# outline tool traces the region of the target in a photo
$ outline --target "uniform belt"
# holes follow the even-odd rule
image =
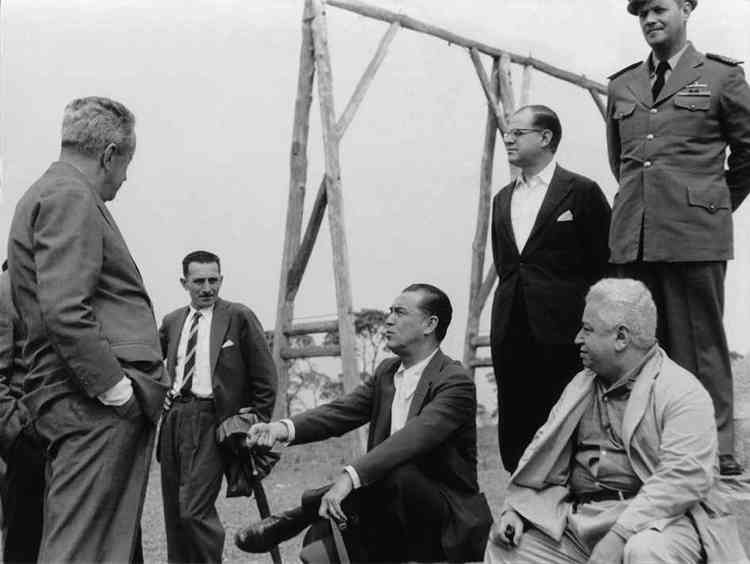
[[[213,396],[199,396],[191,392],[186,393],[182,393],[173,397],[174,402],[186,403],[194,401],[203,402],[213,402]]]
[[[624,500],[629,499],[635,496],[637,492],[629,492],[618,490],[600,490],[602,491],[590,492],[586,492],[574,494],[574,503],[577,505],[594,502],[617,500]]]

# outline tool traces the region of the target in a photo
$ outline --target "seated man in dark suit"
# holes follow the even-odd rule
[[[262,552],[295,535],[319,517],[331,517],[340,522],[359,518],[356,561],[468,561],[481,559],[492,518],[477,483],[476,410],[476,387],[459,362],[451,360],[438,349],[452,318],[452,307],[445,293],[429,284],[413,284],[404,289],[391,306],[385,328],[388,348],[398,357],[384,360],[373,375],[347,396],[285,420],[253,425],[248,434],[248,445],[272,446],[277,443],[303,444],[338,436],[370,422],[367,453],[343,468],[335,482],[312,508],[300,507],[251,525],[237,535],[237,546],[251,552]]]

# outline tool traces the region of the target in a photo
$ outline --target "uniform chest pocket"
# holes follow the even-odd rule
[[[617,124],[621,138],[625,138],[632,137],[635,133],[636,127],[635,110],[636,106],[635,102],[627,101],[616,101],[613,108],[611,117]]]
[[[688,137],[699,137],[703,136],[708,128],[714,128],[713,122],[714,118],[710,111],[711,107],[711,96],[681,95],[674,95],[673,103],[674,113],[674,119],[670,119],[669,126],[672,131],[679,136]]]

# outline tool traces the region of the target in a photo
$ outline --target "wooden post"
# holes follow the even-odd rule
[[[606,110],[604,103],[597,92],[591,89],[588,90],[602,118],[606,121],[607,117]]]
[[[327,203],[325,174],[318,191],[303,238],[293,262],[288,280],[287,291],[287,298],[293,301],[302,279],[319,231],[324,215]],[[354,117],[370,86],[374,77],[382,62],[392,41],[400,27],[399,23],[393,23],[382,39],[372,59],[356,87],[342,115],[336,125],[336,131],[340,140]]]
[[[471,363],[476,355],[476,347],[473,340],[478,336],[479,326],[483,303],[479,303],[478,299],[482,281],[491,212],[491,193],[497,130],[497,121],[490,101],[488,101],[484,140],[480,172],[480,179],[477,220],[474,238],[472,245],[472,259],[470,283],[469,309],[465,336],[464,355],[464,365],[470,371],[470,376],[474,378],[475,370]],[[500,95],[499,82],[499,60],[495,57],[489,84],[491,90],[496,97]]]
[[[506,122],[515,111],[516,106],[511,74],[511,60],[509,54],[505,53],[500,57],[499,72],[499,83],[500,91],[499,98],[503,106]],[[521,173],[517,166],[509,165],[511,179],[515,179]]]
[[[494,114],[498,128],[503,132],[507,131],[507,126],[502,108],[500,108],[499,98],[494,92],[487,77],[486,72],[479,56],[478,51],[474,48],[470,48],[469,53],[489,105]]]
[[[312,15],[310,0],[306,0],[302,24],[302,36],[297,90],[290,156],[290,178],[285,235],[283,251],[272,353],[278,372],[278,391],[274,414],[274,419],[286,416],[286,394],[289,382],[289,361],[282,358],[281,351],[289,346],[285,331],[291,326],[294,308],[294,299],[288,299],[287,294],[288,276],[290,267],[299,247],[307,176],[307,145],[309,133],[309,121],[314,75],[314,48],[310,20]]]
[[[523,65],[522,82],[520,100],[520,105],[523,106],[530,104],[531,94],[531,90],[533,74],[533,68],[529,65]]]
[[[360,381],[357,364],[355,331],[347,245],[344,216],[341,175],[339,156],[339,137],[336,124],[332,74],[328,45],[324,5],[322,0],[311,0],[313,15],[312,30],[316,64],[318,76],[318,91],[320,102],[326,174],[326,190],[328,205],[328,216],[333,256],[333,266],[337,304],[337,313],[339,325],[339,340],[341,348],[343,383],[345,392],[352,391]],[[361,443],[355,434],[352,448],[354,457],[362,453]]]

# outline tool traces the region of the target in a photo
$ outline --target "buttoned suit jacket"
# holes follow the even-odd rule
[[[277,379],[276,370],[260,323],[252,311],[241,304],[218,299],[214,305],[210,333],[209,350],[212,388],[218,426],[229,417],[236,416],[240,408],[251,407],[262,420],[269,420],[273,410],[276,395]],[[186,306],[176,310],[165,316],[159,331],[170,383],[174,382],[180,336],[190,308]]]
[[[537,340],[550,344],[571,344],[578,330],[588,287],[604,275],[609,255],[607,240],[610,218],[610,207],[598,185],[593,181],[557,165],[526,244],[521,251],[516,244],[511,221],[511,201],[516,181],[507,185],[494,197],[491,228],[493,257],[499,280],[492,307],[491,337],[494,348],[504,340],[514,302],[519,294],[523,295],[530,330]]]
[[[732,214],[750,191],[750,89],[738,64],[722,57],[702,54],[689,44],[656,100],[652,99],[648,65],[646,60],[611,76],[607,110],[607,136],[610,167],[620,186],[614,201],[610,235],[611,261],[617,264],[637,261],[642,237],[642,261],[711,261],[731,259],[733,255]],[[726,147],[730,152],[725,171]]]
[[[378,367],[373,375],[345,397],[307,411],[292,418],[295,430],[294,444],[309,443],[340,435],[369,423],[367,453],[351,463],[364,486],[378,482],[399,466],[412,463],[437,484],[448,504],[451,517],[444,525],[441,541],[447,557],[451,560],[481,560],[492,518],[483,495],[479,491],[477,479],[476,412],[476,387],[460,363],[438,351],[425,368],[415,389],[404,428],[391,435],[391,410],[394,394],[394,376],[401,362],[398,358],[385,359]]]
[[[131,379],[136,398],[144,414],[154,422],[158,420],[167,387],[156,324],[151,302],[138,269],[113,217],[88,179],[73,166],[64,162],[55,162],[27,191],[17,204],[8,239],[8,257],[13,301],[27,329],[24,357],[29,371],[26,381],[28,391],[23,400],[34,414],[50,400],[72,392],[94,397],[109,389],[125,375]]]
[[[694,376],[672,361],[663,350],[659,349],[643,367],[633,387],[623,415],[621,434],[631,466],[642,483],[639,493],[631,499],[618,521],[626,530],[635,533],[651,528],[660,530],[689,512],[693,517],[709,562],[746,562],[738,535],[736,519],[729,511],[726,502],[714,484],[718,444],[711,398]],[[570,503],[568,481],[570,474],[572,444],[578,424],[593,398],[595,373],[585,368],[571,381],[524,453],[509,483],[504,508],[512,508],[538,529],[559,541],[565,529]]]

